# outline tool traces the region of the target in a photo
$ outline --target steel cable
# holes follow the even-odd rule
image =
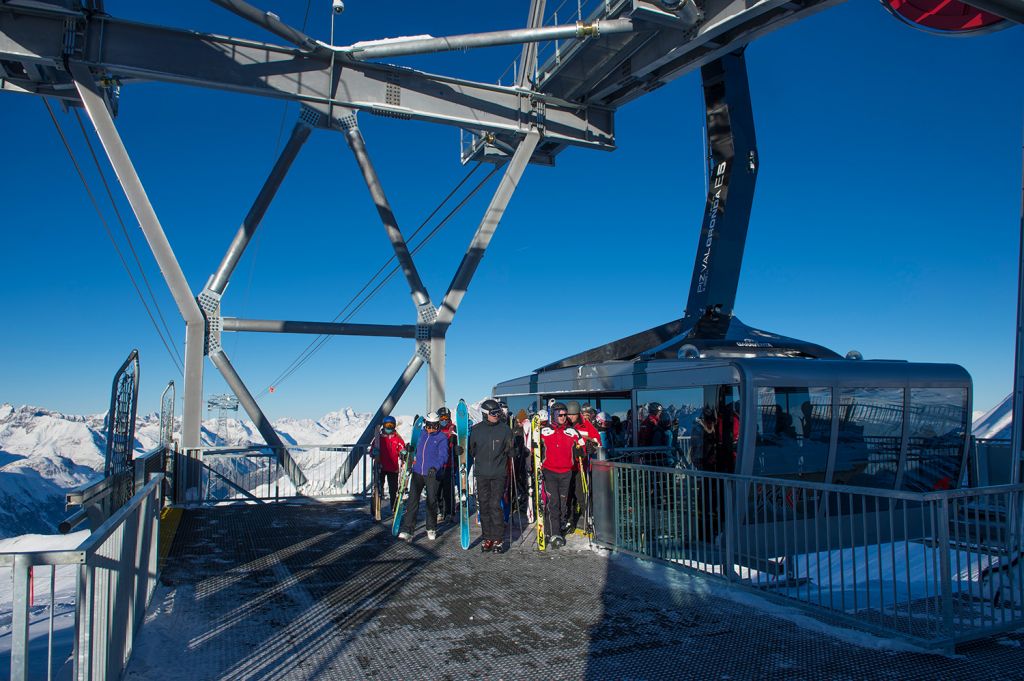
[[[300,354],[278,377],[262,390],[259,396],[269,393],[271,387],[275,387],[291,376],[333,337],[329,335],[320,335],[312,341]],[[468,202],[490,179],[502,166],[497,164],[411,251],[412,256],[418,253]],[[410,236],[410,240],[416,237],[437,213],[470,178],[480,166],[479,161]],[[397,265],[342,319],[342,323],[348,321],[376,295],[401,268]],[[331,321],[336,323],[373,282],[396,258],[392,255]]]
[[[183,370],[156,321],[119,247],[82,170],[59,123],[56,118],[48,101],[44,98],[43,102],[57,131],[73,165],[111,243],[141,302],[158,336],[166,349],[171,360],[181,375],[183,375]]]

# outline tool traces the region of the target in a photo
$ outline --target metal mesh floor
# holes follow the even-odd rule
[[[226,679],[580,679],[753,679],[897,679],[1024,678],[1024,634],[1013,634],[962,648],[957,658],[867,649],[806,629],[757,609],[705,593],[682,592],[635,575],[628,558],[613,558],[588,550],[585,540],[573,536],[568,547],[540,554],[526,540],[503,555],[481,554],[476,527],[470,552],[460,550],[457,528],[448,528],[430,543],[421,525],[412,543],[398,542],[390,536],[390,524],[374,524],[363,509],[341,504],[292,504],[186,510],[126,675],[134,680],[193,678]]]

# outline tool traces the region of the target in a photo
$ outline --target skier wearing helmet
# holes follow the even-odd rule
[[[442,517],[442,522],[451,522],[455,511],[454,492],[456,477],[453,473],[453,453],[457,445],[457,434],[455,425],[452,420],[450,410],[443,406],[437,409],[437,414],[440,420],[440,430],[448,436],[449,442],[449,456],[442,469],[439,492],[439,513]]]
[[[483,552],[503,553],[504,520],[500,502],[505,490],[508,460],[512,453],[512,432],[505,420],[501,406],[496,400],[487,399],[480,406],[484,419],[471,428],[468,443],[468,450],[476,462],[477,495],[483,539],[481,547]]]
[[[437,516],[437,508],[440,472],[448,456],[448,437],[440,428],[440,417],[432,411],[424,419],[424,432],[418,441],[412,465],[412,471],[407,509],[398,538],[404,540],[411,540],[415,528],[420,496],[425,487],[427,503],[426,524],[428,540],[434,540],[436,536]]]
[[[406,447],[405,441],[397,432],[397,422],[393,416],[387,416],[383,419],[380,432],[376,435],[371,445],[371,456],[378,461],[383,477],[381,487],[386,481],[390,502],[390,515],[394,515],[394,510],[396,505],[397,483],[401,455]]]
[[[566,432],[570,427],[565,403],[557,402],[551,406],[551,423],[541,428],[541,435],[545,456],[542,468],[545,489],[548,495],[547,510],[545,514],[546,529],[551,547],[556,548],[566,545],[562,530],[568,519],[567,503],[574,460],[572,451],[580,438],[578,434],[574,437]]]

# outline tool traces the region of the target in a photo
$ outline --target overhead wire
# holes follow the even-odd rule
[[[93,207],[96,212],[105,231],[147,314],[157,334],[165,348],[172,362],[178,370],[179,374],[183,375],[183,369],[156,321],[115,238],[90,186],[62,128],[59,123],[48,101],[44,97],[43,102]]]
[[[268,393],[271,387],[275,387],[289,378],[333,337],[329,335],[320,335],[313,340],[285,370],[260,393],[261,396]],[[494,175],[502,166],[496,165],[411,251],[412,256],[418,253],[468,202]],[[441,209],[459,190],[480,167],[482,162],[478,162],[446,197],[438,205],[407,240],[411,241],[418,235]],[[367,304],[388,282],[401,268],[396,264],[387,275],[342,319],[342,323],[347,322]],[[367,282],[335,317],[332,321],[337,322],[373,282],[396,259],[393,254],[370,278]]]
[[[77,107],[74,111],[81,132],[105,190],[110,203],[147,291],[168,339],[172,339],[174,335],[170,330],[149,281],[134,245],[124,220],[118,208],[111,189],[80,115]],[[172,343],[171,346],[181,365],[185,364],[176,345]]]
[[[268,392],[271,386],[276,386],[292,375],[322,347],[332,337],[329,335],[318,335],[300,354],[261,394]],[[438,205],[408,239],[412,240],[420,232],[458,190],[464,185],[480,166],[479,161],[456,186]],[[373,282],[396,259],[393,254],[370,278],[337,315],[333,318],[332,322],[337,322],[360,296]],[[492,171],[428,235],[423,242],[412,249],[411,254],[415,254],[456,212],[462,208],[465,204],[494,173]],[[366,296],[362,302],[341,321],[348,322],[389,280],[400,268],[396,265]]]
[[[263,231],[258,230],[253,241],[248,276],[240,310],[243,317],[248,307],[253,280],[258,260],[259,248]],[[288,113],[291,107],[291,102],[284,101],[278,133],[274,146],[274,153],[279,155]],[[301,28],[302,33],[306,33],[312,0],[307,0],[307,3]],[[237,353],[238,345],[243,334],[235,334],[232,343],[232,356]]]

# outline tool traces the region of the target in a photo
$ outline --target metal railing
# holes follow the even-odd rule
[[[280,448],[263,446],[190,449],[175,455],[173,463],[168,469],[173,478],[173,498],[177,504],[206,504],[237,501],[275,501],[292,498],[352,499],[365,497],[371,492],[372,472],[370,457],[365,455],[367,448],[361,445],[341,444],[337,445],[294,445],[283,448],[306,477],[306,482],[298,487],[294,484],[281,463]],[[360,459],[347,479],[339,479],[339,472],[351,456]]]
[[[46,640],[46,678],[52,678],[54,660],[64,660],[68,652],[72,652],[74,679],[120,679],[131,653],[135,634],[139,630],[158,579],[158,532],[163,476],[157,474],[76,549],[44,552],[0,553],[0,567],[11,568],[13,576],[10,678],[14,681],[43,677],[41,660],[29,659],[42,652],[39,642]],[[75,623],[71,651],[63,650],[54,628],[57,574],[61,566],[73,571],[75,590]],[[33,579],[37,568],[47,566],[50,589],[46,608],[33,604]]]
[[[1021,517],[1024,485],[916,493],[744,476],[607,461],[593,461],[595,540],[604,546],[635,555],[670,562],[696,572],[768,594],[879,633],[907,638],[921,645],[951,650],[956,644],[1024,626],[1024,569]]]

